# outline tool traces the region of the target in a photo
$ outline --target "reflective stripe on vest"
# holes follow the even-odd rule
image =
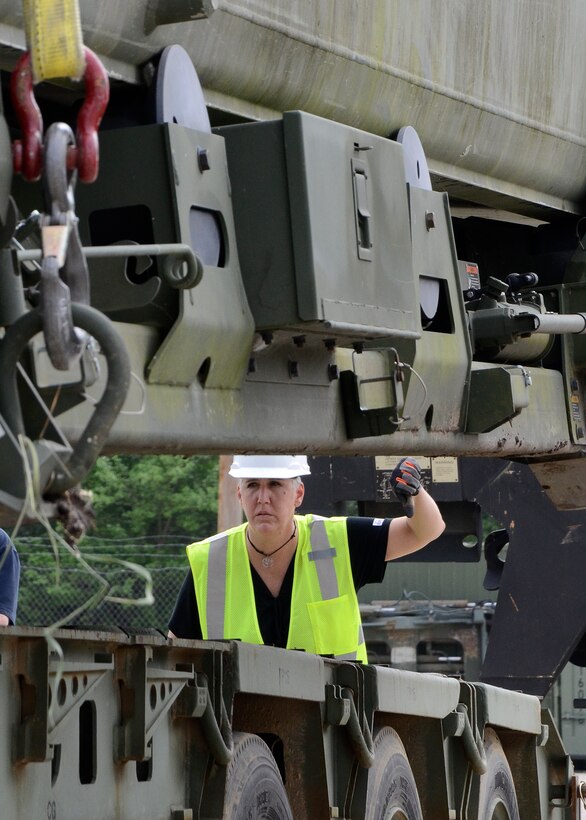
[[[320,516],[314,516],[309,525],[310,531],[311,552],[307,554],[308,559],[315,562],[322,599],[329,600],[339,597],[339,587],[333,560],[336,555],[336,548],[330,545],[325,524],[326,519]],[[336,659],[353,661],[358,659],[358,649],[354,652],[335,655]],[[364,643],[364,636],[361,622],[359,622],[357,638],[357,647]]]
[[[334,599],[339,596],[338,580],[336,574],[333,559],[336,555],[336,548],[330,545],[325,525],[325,518],[315,516],[309,525],[311,550],[307,555],[308,559],[314,562],[318,578],[322,600]]]
[[[224,535],[214,541],[214,548],[210,550],[208,557],[208,579],[206,603],[206,614],[207,634],[217,637],[224,637],[224,621],[226,590],[227,556],[229,539],[228,535]]]
[[[260,644],[263,642],[257,617],[248,555],[243,537],[238,542],[238,535],[244,533],[245,524],[215,536],[207,541],[189,545],[186,549],[192,572],[203,638],[220,640],[232,638]],[[229,583],[236,576],[242,580],[237,584],[237,594]],[[234,609],[238,623],[238,629],[230,625],[235,623]]]
[[[299,516],[298,520],[300,537],[295,562],[295,572],[291,604],[291,619],[287,647],[333,655],[338,659],[366,661],[366,650],[356,595],[353,584],[347,543],[345,519],[326,519],[316,516]],[[246,524],[203,542],[191,545],[187,549],[193,575],[203,635],[210,639],[237,638],[254,643],[263,643],[257,619],[251,573],[244,537]],[[356,648],[349,652],[331,652],[333,639],[341,650],[343,644]],[[335,561],[336,557],[345,580],[341,595]],[[352,624],[356,625],[355,637],[348,642],[348,629],[352,629]],[[328,525],[338,546],[329,541]],[[328,642],[330,632],[338,635]]]

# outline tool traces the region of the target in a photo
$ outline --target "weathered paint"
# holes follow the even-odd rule
[[[49,645],[42,629],[13,628],[0,635],[0,711],[5,728],[0,741],[0,782],[3,798],[2,818],[13,820],[27,815],[78,819],[82,804],[86,820],[137,820],[150,817],[187,816],[198,811],[204,816],[223,817],[226,763],[210,765],[209,753],[218,754],[219,730],[209,727],[223,713],[223,732],[229,757],[228,721],[235,732],[261,732],[281,738],[285,786],[296,818],[332,815],[351,793],[352,810],[343,816],[365,817],[368,766],[358,764],[357,732],[369,725],[374,733],[389,725],[399,733],[410,756],[424,805],[442,806],[442,817],[456,809],[459,785],[469,765],[460,734],[462,710],[470,698],[477,697],[476,710],[468,712],[474,732],[482,732],[486,723],[504,728],[503,739],[525,745],[524,758],[513,763],[520,803],[532,796],[532,818],[566,818],[569,814],[549,808],[546,794],[538,803],[537,770],[556,764],[560,746],[535,743],[541,729],[539,702],[535,697],[467,684],[446,677],[349,664],[283,650],[230,642],[175,641],[167,644],[160,634],[131,637],[122,634],[73,630],[55,631]],[[359,717],[352,730],[347,720],[351,711]],[[216,717],[202,715],[208,701]],[[565,783],[560,766],[557,783]]]
[[[544,206],[578,212],[586,175],[585,114],[578,78],[584,75],[586,59],[582,45],[586,28],[586,10],[581,0],[493,0],[476,4],[466,0],[347,0],[297,0],[221,0],[210,19],[149,28],[153,5],[143,0],[129,0],[121,6],[116,0],[80,1],[85,43],[105,58],[112,75],[134,83],[140,79],[136,68],[169,43],[183,44],[193,58],[210,105],[254,119],[265,119],[286,110],[301,109],[385,136],[410,123],[420,134],[432,171],[470,199],[496,202],[503,196],[525,201],[524,210]],[[5,48],[2,63],[9,66],[23,41],[21,2],[7,0],[0,12],[0,42]]]

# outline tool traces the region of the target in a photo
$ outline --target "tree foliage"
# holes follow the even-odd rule
[[[218,458],[209,456],[181,457],[168,455],[138,456],[118,455],[99,459],[83,485],[93,493],[93,505],[96,516],[95,536],[106,538],[123,538],[145,536],[163,536],[174,533],[186,533],[194,540],[206,537],[215,531],[217,518],[218,474]]]
[[[126,628],[154,627],[164,631],[188,565],[185,550],[187,544],[216,532],[218,488],[218,457],[140,456],[117,455],[110,457],[101,457],[84,483],[84,489],[91,490],[96,526],[80,542],[78,556],[59,548],[54,551],[44,530],[23,527],[15,542],[21,557],[22,569],[18,621],[22,624],[47,626],[65,619],[72,625],[88,627],[120,626]],[[147,587],[144,576],[132,568],[132,564],[145,568],[152,584],[153,606],[139,606],[111,602],[106,599],[83,608],[102,592],[131,602],[143,600]],[[100,577],[107,585],[106,591]]]

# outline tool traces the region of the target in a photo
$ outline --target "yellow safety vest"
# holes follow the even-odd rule
[[[289,631],[287,647],[348,660],[368,661],[358,605],[352,574],[345,518],[326,518],[308,515],[296,517],[299,536],[295,560]],[[257,617],[251,570],[245,539],[246,523],[186,548],[193,576],[203,638],[209,639],[239,639],[248,643],[264,644]]]

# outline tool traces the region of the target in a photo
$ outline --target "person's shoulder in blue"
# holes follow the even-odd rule
[[[20,560],[17,552],[11,540],[6,532],[0,528],[0,626],[13,625],[16,621],[20,576]]]

